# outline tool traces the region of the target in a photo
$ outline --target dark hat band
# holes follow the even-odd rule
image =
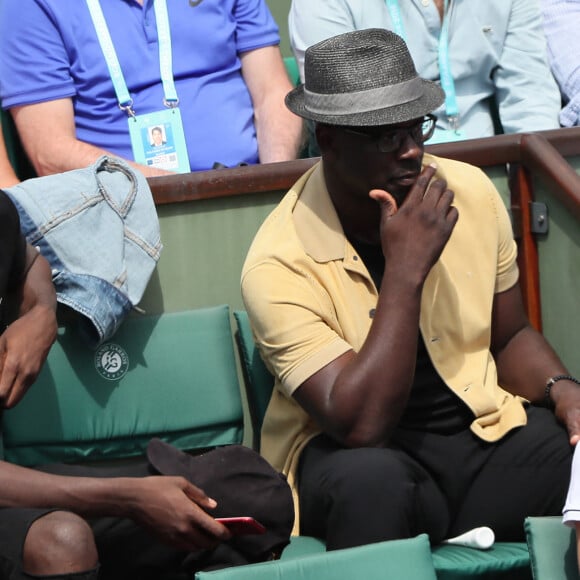
[[[414,101],[420,98],[423,93],[423,86],[420,78],[414,78],[397,84],[360,91],[345,93],[326,94],[311,92],[304,86],[304,102],[306,110],[316,114],[349,115],[376,110],[378,101],[382,107],[388,107],[400,105]]]

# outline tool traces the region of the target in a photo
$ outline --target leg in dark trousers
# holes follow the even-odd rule
[[[488,526],[492,528],[498,541],[524,541],[524,520],[526,516],[561,515],[570,476],[572,452],[565,429],[549,410],[530,406],[527,410],[528,424],[512,431],[499,441],[490,443],[482,440],[467,429],[451,434],[433,433],[399,429],[392,442],[410,455],[429,472],[445,495],[452,515],[447,537],[451,537],[478,526]]]
[[[493,528],[497,541],[524,541],[523,523],[526,516],[560,515],[566,496],[570,473],[572,452],[566,431],[549,410],[529,406],[528,424],[511,432],[498,442],[484,442],[467,429],[448,434],[399,429],[394,436],[392,449],[345,449],[326,436],[318,436],[308,444],[302,455],[299,478],[301,533],[326,539],[329,550],[411,536],[425,531],[433,543],[483,525]]]
[[[328,549],[336,549],[397,538],[412,537],[424,531],[436,540],[441,540],[448,527],[449,518],[447,505],[443,495],[427,472],[411,458],[398,450],[369,448],[345,449],[326,436],[320,435],[308,444],[302,455],[299,478],[301,533],[326,538]]]
[[[494,446],[494,451],[467,491],[451,528],[451,534],[481,525],[487,525],[493,529],[498,540],[509,541],[521,541],[525,540],[523,525],[526,516],[561,515],[565,500],[570,477],[572,451],[565,428],[557,423],[551,411],[541,408],[530,407],[528,414],[528,424],[508,435]]]

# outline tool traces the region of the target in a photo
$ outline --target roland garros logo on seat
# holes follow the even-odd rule
[[[129,358],[125,350],[117,344],[113,343],[105,343],[99,347],[95,354],[95,366],[98,373],[107,380],[119,380],[127,373],[129,365]]]

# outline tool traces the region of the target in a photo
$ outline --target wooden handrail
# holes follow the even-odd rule
[[[156,205],[247,194],[252,193],[261,193],[289,189],[296,180],[316,162],[319,158],[311,158],[291,161],[213,170],[176,175],[148,178]]]
[[[522,162],[531,172],[540,171],[559,191],[553,193],[568,207],[569,202],[562,201],[566,196],[577,200],[578,193],[572,175],[573,171],[569,166],[565,172],[566,178],[557,178],[561,171],[560,156],[580,155],[580,127],[547,131],[535,134],[513,134],[427,146],[426,150],[436,155],[466,162],[482,167]],[[309,168],[316,162],[317,157],[286,162],[213,170],[168,176],[148,178],[156,205],[255,193],[287,190]],[[578,201],[571,201],[573,206],[578,205]],[[577,210],[573,208],[573,215],[577,215]],[[558,172],[549,168],[558,167]]]
[[[450,158],[472,164],[481,167],[502,165],[508,163],[519,161],[520,157],[522,134],[511,134],[507,135],[500,135],[483,139],[476,139],[432,145],[426,147],[426,151],[440,157]]]
[[[553,196],[560,201],[575,218],[580,222],[580,177],[561,155],[559,151],[541,134],[527,134],[522,136],[522,148],[521,153],[522,163],[530,172],[542,175]],[[580,151],[580,146],[576,142],[577,147]]]
[[[530,204],[533,200],[532,175],[541,175],[552,193],[580,222],[580,177],[563,157],[580,155],[580,127],[525,134],[500,135],[494,137],[426,146],[426,150],[435,155],[463,161],[481,167],[510,165],[511,208],[514,219],[514,232],[518,243],[520,276],[524,300],[531,323],[540,331],[542,326],[538,255],[536,240],[531,230],[530,213]],[[149,181],[156,205],[161,205],[214,198],[288,190],[299,177],[319,159],[311,158],[285,162],[232,168],[152,178]]]
[[[514,233],[518,246],[518,264],[520,272],[520,284],[524,303],[529,320],[533,327],[542,332],[541,298],[540,291],[538,250],[536,240],[531,231],[531,210],[530,205],[533,200],[532,179],[529,171],[520,164],[510,164],[510,203]]]

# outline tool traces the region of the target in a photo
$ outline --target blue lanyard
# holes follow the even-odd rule
[[[392,22],[393,22],[394,32],[406,41],[406,36],[403,23],[401,12],[399,7],[398,0],[386,0],[387,7],[389,11]]]
[[[86,0],[97,35],[98,40],[104,55],[120,108],[124,110],[131,116],[136,116],[132,107],[133,102],[127,87],[101,6],[98,0]],[[164,92],[164,104],[169,107],[176,107],[179,103],[172,73],[172,62],[171,39],[166,0],[154,0],[154,7],[157,25],[159,46],[160,71]]]
[[[175,107],[178,103],[178,99],[172,73],[172,60],[171,39],[166,0],[154,0],[154,9],[156,17],[159,43],[160,73],[164,91],[164,104],[169,107]]]
[[[440,74],[441,84],[445,94],[445,109],[450,123],[454,129],[458,129],[458,123],[459,111],[457,103],[454,82],[451,71],[449,59],[448,39],[449,31],[449,12],[448,8],[449,0],[444,0],[444,13],[438,45],[438,61]],[[398,0],[385,0],[393,24],[394,32],[406,40],[405,32]]]

